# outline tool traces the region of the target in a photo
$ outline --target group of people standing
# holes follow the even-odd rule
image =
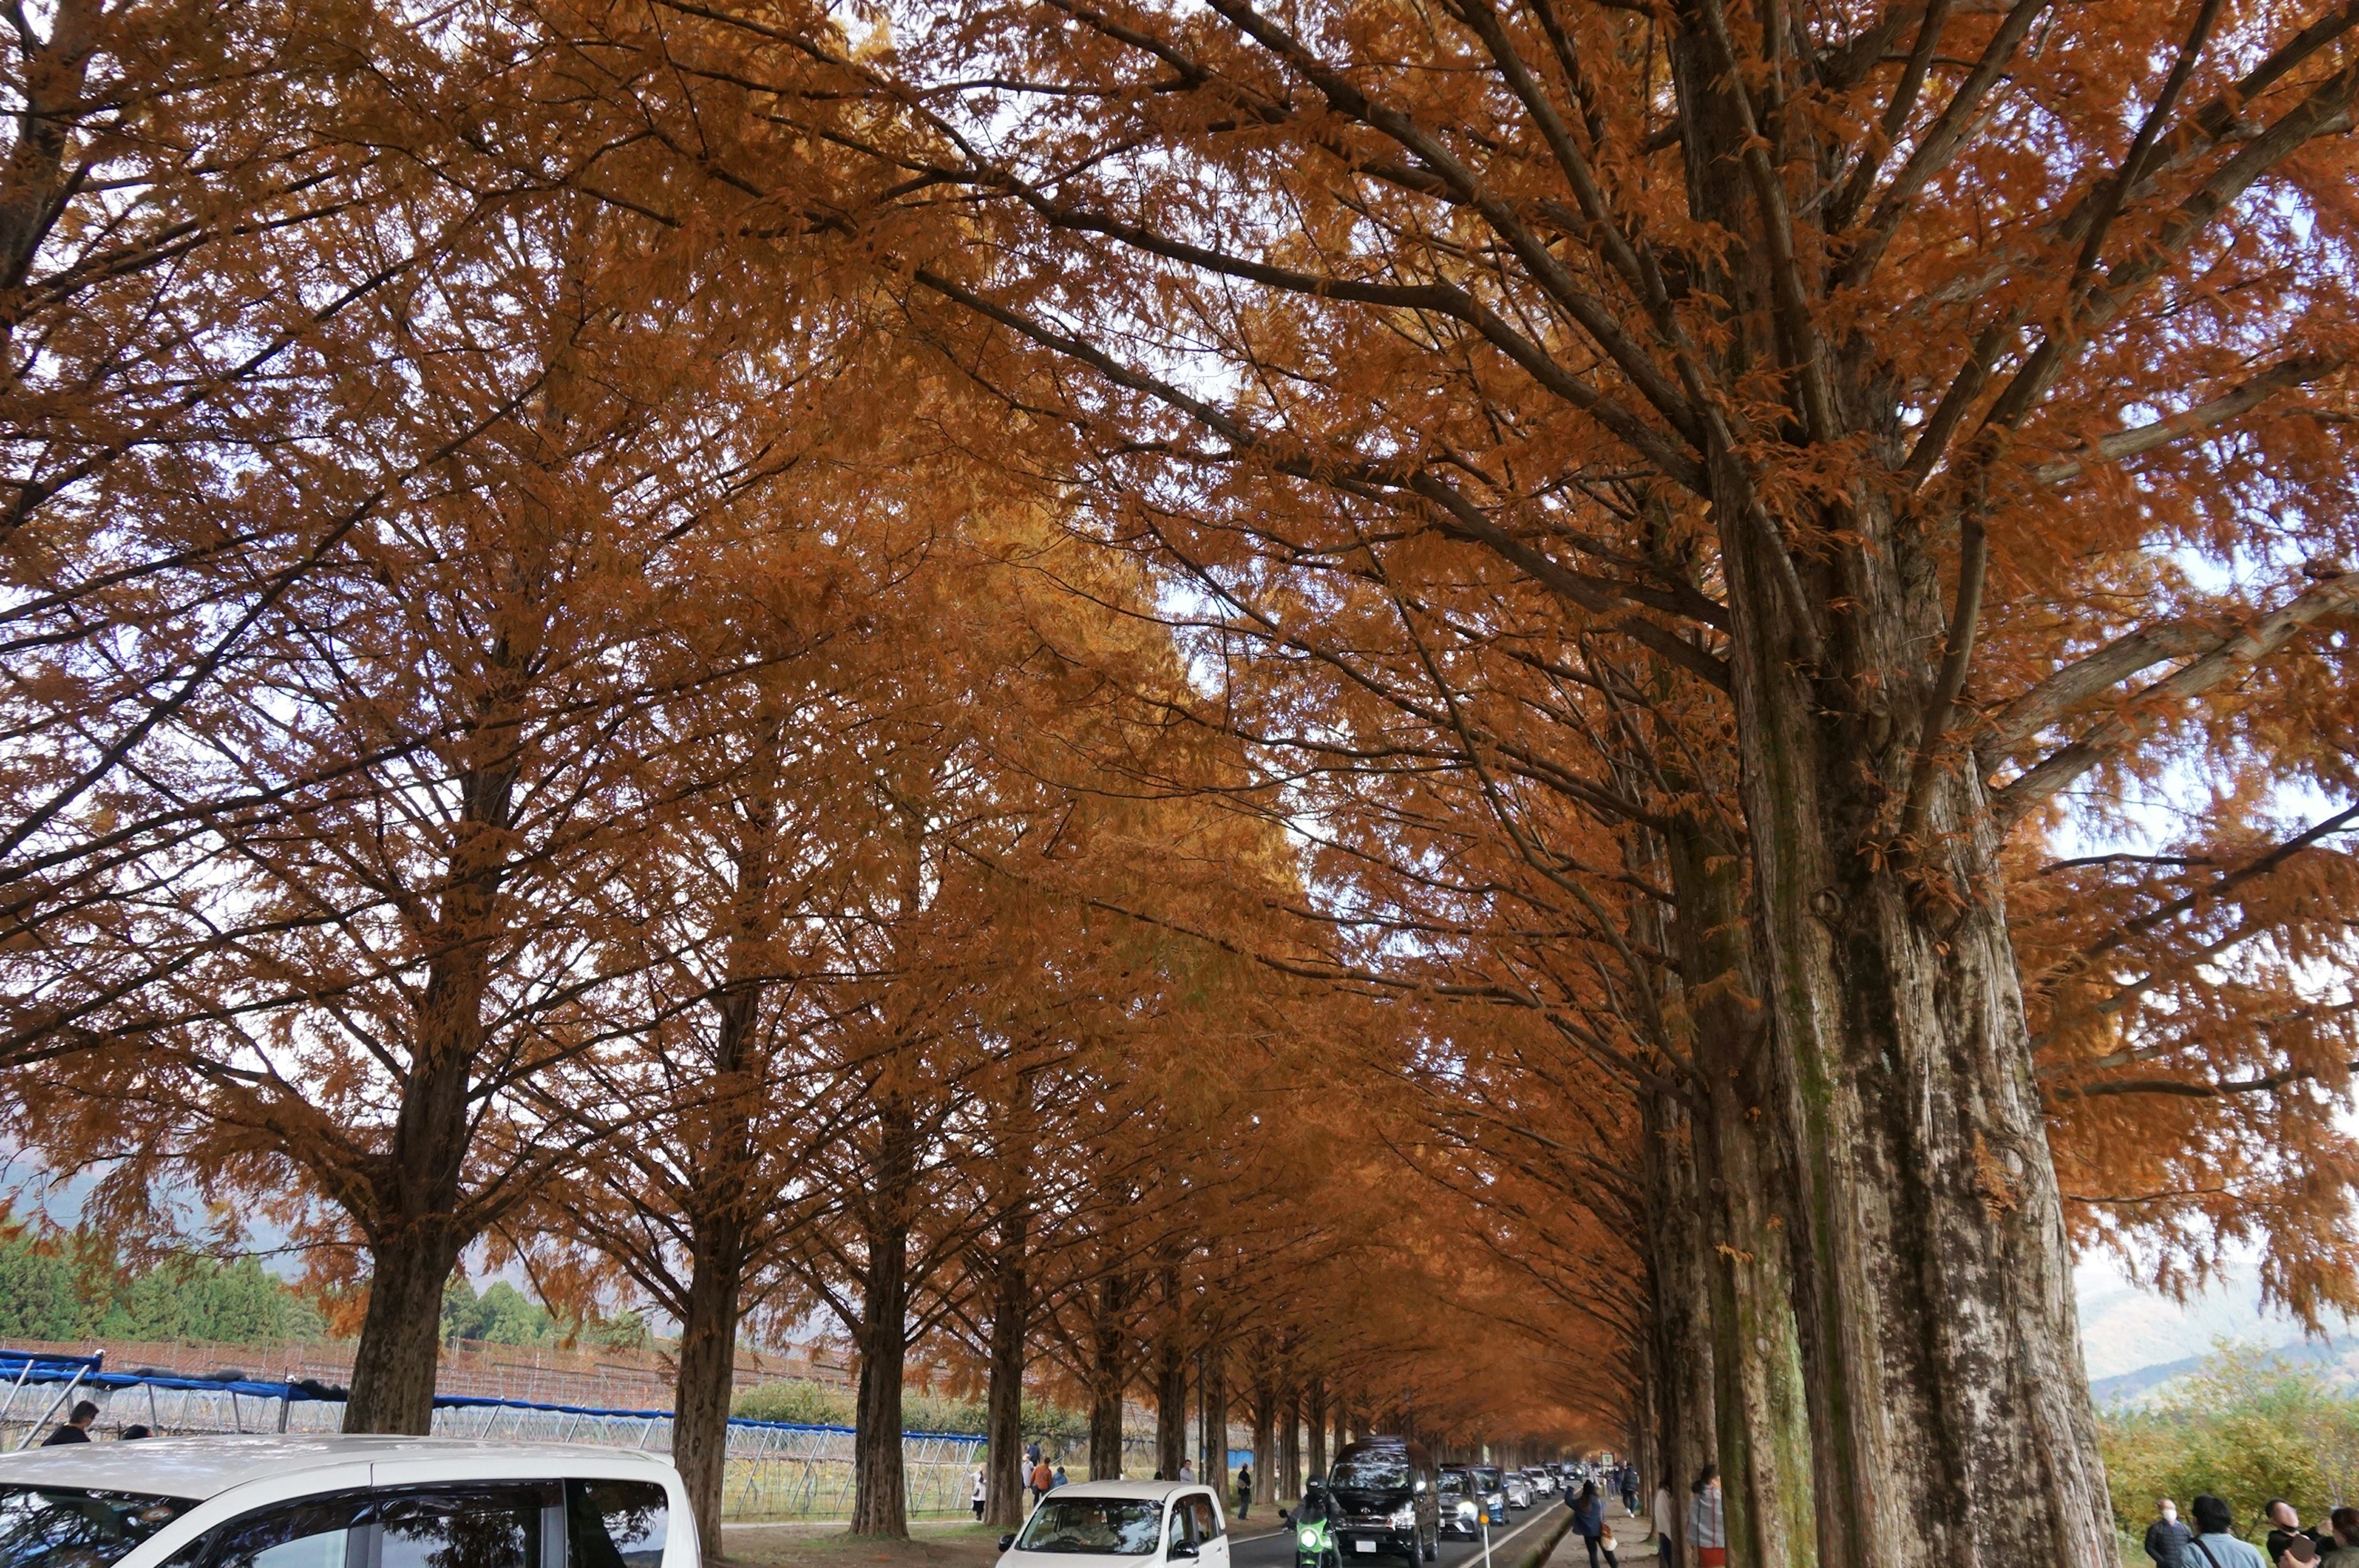
[[[2192,1500],[2193,1529],[2180,1521],[2173,1499],[2159,1499],[2157,1517],[2145,1532],[2144,1550],[2158,1568],[2359,1568],[2359,1508],[2343,1507],[2332,1509],[2326,1530],[2303,1527],[2294,1504],[2284,1498],[2272,1498],[2262,1512],[2268,1528],[2266,1552],[2235,1534],[2233,1510],[2223,1499],[2206,1493]]]
[[[1025,1486],[1034,1507],[1049,1492],[1070,1483],[1062,1463],[1052,1463],[1044,1456],[1038,1444],[1034,1443],[1027,1446],[1025,1457]],[[979,1523],[984,1518],[987,1498],[987,1475],[985,1467],[979,1465],[973,1471],[971,1480],[971,1503],[974,1518]]]

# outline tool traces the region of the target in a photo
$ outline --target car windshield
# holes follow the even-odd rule
[[[1160,1545],[1161,1506],[1154,1501],[1113,1498],[1049,1498],[1039,1503],[1015,1546],[1022,1552],[1082,1554],[1147,1555]]]
[[[194,1500],[131,1492],[0,1485],[0,1568],[102,1568],[117,1561],[194,1505]]]
[[[1469,1484],[1468,1479],[1462,1472],[1446,1471],[1438,1476],[1438,1490],[1444,1493],[1456,1493],[1465,1490]]]
[[[1405,1489],[1411,1485],[1409,1465],[1405,1454],[1376,1453],[1346,1457],[1337,1463],[1331,1476],[1332,1483],[1336,1487],[1373,1489]]]

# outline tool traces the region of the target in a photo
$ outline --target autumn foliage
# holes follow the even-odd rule
[[[1118,1466],[1124,1401],[1156,1407],[1163,1467],[1185,1459],[1185,1411],[1253,1431],[1264,1476],[1299,1482],[1343,1433],[1408,1427],[1445,1446],[1611,1444],[1658,1476],[1723,1467],[1734,1563],[2097,1562],[2112,1534],[2071,1307],[2074,1249],[2107,1247],[2175,1289],[2256,1248],[2269,1294],[2314,1324],[2358,1305],[2353,957],[2352,178],[2359,6],[2238,0],[2063,8],[2045,0],[1514,0],[827,7],[662,0],[400,7],[64,0],[0,33],[15,122],[0,186],[0,616],[9,656],[0,764],[0,1047],[10,1136],[60,1172],[97,1172],[92,1215],[136,1244],[266,1216],[358,1320],[350,1427],[419,1431],[431,1420],[435,1303],[462,1259],[516,1261],[566,1311],[647,1306],[679,1328],[678,1454],[713,1547],[734,1346],[821,1325],[858,1355],[861,1531],[901,1531],[900,1387],[920,1361],[987,1391],[995,1519],[1016,1518],[1017,1414],[1028,1390],[1090,1410],[1092,1467]]]

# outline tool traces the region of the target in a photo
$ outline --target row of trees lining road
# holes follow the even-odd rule
[[[2071,1249],[2108,1245],[2180,1287],[2249,1243],[2276,1297],[2312,1322],[2354,1305],[2352,827],[2351,186],[2359,5],[2257,0],[2061,9],[2044,0],[1183,5],[1003,0],[838,15],[789,3],[265,6],[66,0],[5,35],[16,124],[0,183],[9,657],[0,845],[9,1134],[57,1170],[97,1173],[90,1215],[147,1245],[190,1227],[188,1194],[286,1227],[359,1314],[353,1430],[423,1429],[444,1282],[470,1250],[522,1260],[568,1309],[653,1307],[681,1327],[679,1456],[715,1547],[722,1426],[739,1336],[830,1320],[859,1353],[857,1530],[898,1532],[901,1379],[912,1353],[974,1369],[993,1412],[992,1516],[1011,1519],[1026,1379],[1091,1409],[1093,1468],[1118,1464],[1124,1398],[1154,1403],[1166,1470],[1183,1458],[1189,1398],[1276,1445],[1382,1417],[1451,1440],[1609,1434],[1657,1472],[1723,1467],[1734,1563],[1856,1566],[2101,1556],[2113,1532],[2072,1314]],[[1474,1346],[1523,1370],[1499,1389],[1461,1376]]]

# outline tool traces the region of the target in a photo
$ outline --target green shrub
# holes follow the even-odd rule
[[[2294,1367],[2278,1356],[2223,1344],[2204,1367],[2152,1408],[2110,1412],[2101,1418],[2101,1438],[2117,1523],[2126,1531],[2142,1531],[2160,1497],[2174,1498],[2185,1518],[2193,1496],[2208,1492],[2227,1501],[2245,1535],[2260,1533],[2260,1509],[2272,1498],[2282,1497],[2294,1503],[2306,1521],[2321,1520],[2331,1508],[2359,1499],[2359,1399],[2330,1386],[2315,1369]]]

